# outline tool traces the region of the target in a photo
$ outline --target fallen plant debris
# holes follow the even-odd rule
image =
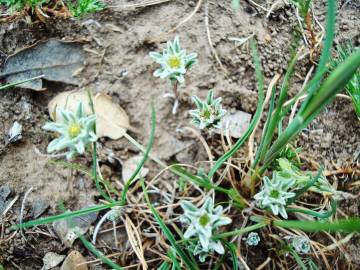
[[[38,91],[44,90],[43,86],[42,79],[74,85],[79,85],[80,81],[76,76],[82,69],[85,61],[84,54],[82,48],[82,44],[77,42],[63,42],[55,39],[51,39],[46,42],[40,42],[28,48],[23,49],[15,54],[8,57],[0,73],[0,77],[10,84],[26,80],[30,78],[41,76],[40,79],[27,81],[20,84],[18,86],[23,88],[27,88]]]

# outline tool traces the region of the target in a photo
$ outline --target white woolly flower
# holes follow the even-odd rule
[[[295,236],[292,240],[292,246],[294,247],[295,251],[299,253],[300,254],[305,254],[310,252],[310,242],[308,238],[304,236]]]
[[[287,203],[287,199],[294,197],[296,193],[287,191],[294,185],[295,181],[290,179],[283,179],[279,177],[275,171],[272,180],[265,176],[263,186],[260,192],[255,195],[254,197],[258,204],[262,208],[270,208],[274,215],[280,214],[283,218],[287,219],[288,217],[285,207]]]
[[[258,233],[254,232],[250,232],[247,237],[246,240],[246,244],[249,246],[257,246],[260,241],[260,237],[259,237]]]
[[[208,128],[221,128],[221,120],[226,113],[226,111],[222,109],[221,102],[221,98],[214,99],[213,91],[211,89],[208,93],[206,101],[202,101],[196,96],[191,97],[197,108],[196,110],[190,110],[190,114],[192,117],[192,122],[196,125],[201,129]]]
[[[217,206],[214,210],[214,203],[212,199],[208,197],[200,209],[191,203],[187,201],[182,201],[180,206],[184,209],[184,213],[181,217],[181,221],[185,224],[189,226],[188,227],[184,234],[184,238],[188,239],[192,237],[198,237],[199,241],[193,251],[194,255],[209,253],[215,251],[220,254],[224,254],[224,249],[220,241],[216,241],[211,239],[214,230],[221,226],[226,225],[231,223],[231,219],[222,215],[223,210],[222,206]]]
[[[189,249],[191,250],[194,255],[199,257],[200,262],[204,263],[206,259],[209,255],[210,254],[216,252],[219,254],[224,254],[225,251],[223,246],[222,245],[220,240],[216,240],[210,239],[209,246],[207,250],[205,250],[199,241],[198,241],[195,246],[194,244],[190,245]]]
[[[57,152],[67,148],[69,149],[66,156],[68,160],[72,158],[77,154],[82,154],[85,152],[85,148],[88,144],[97,140],[96,135],[94,131],[95,121],[95,115],[86,116],[84,112],[84,108],[82,103],[80,102],[77,107],[76,112],[74,113],[70,111],[62,110],[58,110],[62,118],[61,123],[53,122],[46,123],[42,128],[46,130],[55,132],[60,133],[59,137],[50,142],[47,148],[47,152],[50,153]]]
[[[157,52],[150,52],[149,56],[155,59],[153,60],[162,66],[154,72],[154,77],[159,77],[163,79],[168,78],[173,81],[177,81],[180,83],[184,83],[185,79],[184,78],[186,71],[190,69],[197,61],[197,53],[186,54],[186,51],[181,49],[178,35],[176,36],[173,42],[169,41],[167,43],[167,49],[164,49],[162,54]]]

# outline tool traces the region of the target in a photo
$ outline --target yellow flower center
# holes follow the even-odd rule
[[[200,226],[201,224],[204,228],[210,221],[210,219],[208,215],[207,214],[203,214],[205,215],[200,216],[199,220]]]
[[[211,114],[210,110],[204,110],[200,113],[202,117],[208,120],[209,118],[210,120]]]
[[[177,56],[171,56],[170,58],[169,56],[168,63],[168,64],[171,68],[176,69],[180,68],[181,66],[181,61],[179,57]]]
[[[78,123],[74,123],[72,124],[71,124],[68,130],[70,137],[73,138],[77,137],[80,134],[81,130],[81,125],[77,124]]]

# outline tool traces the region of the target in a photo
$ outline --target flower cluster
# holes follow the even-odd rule
[[[258,233],[254,232],[250,232],[247,237],[246,240],[246,244],[249,246],[257,246],[260,241],[260,237],[259,237]]]
[[[195,53],[186,54],[185,50],[181,49],[178,35],[176,36],[173,42],[169,41],[167,43],[167,49],[164,49],[162,54],[157,52],[150,52],[150,56],[153,60],[162,66],[154,72],[154,76],[159,77],[163,79],[168,78],[172,81],[177,81],[180,83],[184,83],[185,79],[184,76],[187,70],[189,70],[197,61],[197,54]]]
[[[214,99],[213,91],[209,90],[206,101],[202,101],[196,96],[191,97],[197,108],[197,109],[189,111],[192,118],[192,122],[196,125],[201,129],[208,128],[221,128],[221,120],[226,113],[226,111],[222,109],[221,102],[221,98]]]
[[[217,252],[219,254],[224,254],[224,248],[219,240],[212,239],[213,232],[219,227],[225,225],[230,224],[232,220],[230,218],[223,216],[223,210],[222,206],[217,206],[214,210],[214,203],[212,199],[208,197],[200,209],[191,203],[187,201],[182,201],[180,206],[184,209],[184,213],[181,217],[181,222],[189,226],[188,227],[184,234],[184,238],[188,239],[192,237],[198,237],[199,241],[195,244],[193,244],[192,249],[194,255],[199,255],[200,262],[204,262],[206,258],[209,253]]]
[[[272,181],[266,176],[263,178],[264,180],[263,186],[260,192],[255,195],[254,197],[258,204],[262,208],[270,208],[274,215],[280,214],[283,218],[287,219],[288,217],[285,207],[287,204],[287,199],[294,197],[296,194],[293,192],[289,192],[289,189],[293,187],[295,181],[291,179],[283,179],[278,176],[277,172],[274,172]]]
[[[67,148],[69,149],[66,155],[67,159],[71,159],[77,154],[82,154],[85,152],[85,148],[88,144],[97,140],[96,135],[94,131],[95,123],[96,118],[95,115],[86,116],[84,112],[84,105],[80,102],[77,107],[76,112],[74,113],[70,111],[63,110],[59,110],[61,118],[61,122],[52,122],[46,123],[42,128],[46,130],[60,133],[60,136],[52,141],[50,143],[47,148],[48,153],[57,152]]]

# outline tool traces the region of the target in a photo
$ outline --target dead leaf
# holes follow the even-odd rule
[[[75,250],[71,252],[66,258],[60,269],[61,270],[88,270],[88,269],[85,258],[81,255],[81,253]]]
[[[129,118],[126,112],[116,103],[112,102],[111,97],[103,93],[99,93],[93,98],[96,117],[96,129],[98,137],[107,137],[116,140],[122,137],[130,126]],[[92,113],[87,92],[83,91],[69,91],[67,92],[63,92],[56,96],[49,102],[48,107],[51,118],[55,121],[61,120],[61,117],[56,108],[61,108],[75,112],[77,106],[80,101],[83,102],[85,113],[90,114]]]
[[[136,227],[128,215],[126,215],[125,226],[127,234],[130,244],[132,247],[139,260],[142,265],[143,270],[147,270],[148,266],[145,259],[144,254],[144,252],[140,235]]]
[[[32,46],[24,49],[8,57],[0,74],[0,78],[4,77],[7,83],[12,83],[39,76],[43,74],[45,80],[52,81],[61,82],[74,85],[79,85],[79,80],[73,75],[83,67],[85,60],[84,54],[81,43],[77,42],[63,42],[55,39],[51,39],[46,42],[39,42]],[[39,79],[21,84],[17,87],[27,88],[38,91],[43,90],[42,80]]]
[[[63,261],[65,257],[64,255],[60,255],[56,253],[52,252],[47,252],[49,253],[46,253],[43,259],[43,264],[44,262],[43,268],[40,270],[48,270],[52,268],[53,268],[58,265]]]
[[[126,129],[130,127],[129,118],[127,114],[119,105],[112,102],[111,97],[105,94],[100,93],[95,96],[94,101],[95,111],[97,119],[96,123],[97,129],[97,136],[101,137],[105,136],[114,139],[118,139],[122,137],[126,133]]]
[[[140,156],[135,156],[127,160],[123,163],[122,170],[122,177],[125,184],[131,177],[133,173],[136,169],[141,160],[142,160],[143,156],[139,155]],[[148,168],[142,167],[140,171],[133,181],[134,181],[140,178],[140,177],[144,177],[148,174],[149,170]]]

